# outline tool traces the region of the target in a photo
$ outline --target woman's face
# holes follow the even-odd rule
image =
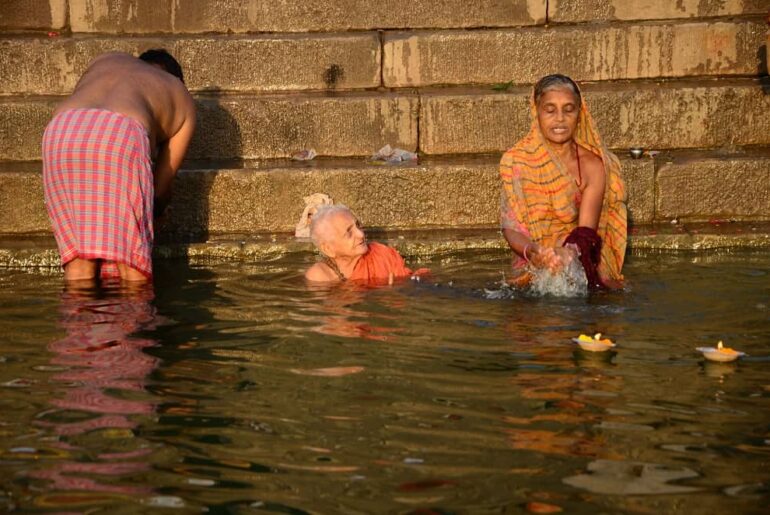
[[[577,102],[574,94],[569,89],[556,89],[548,91],[541,96],[537,103],[537,110],[538,120],[542,134],[551,143],[563,144],[572,141],[577,126],[580,107]]]
[[[329,231],[326,235],[326,242],[322,244],[321,251],[327,256],[331,258],[351,258],[367,253],[368,247],[365,234],[359,222],[351,213],[342,211],[332,216],[327,222],[327,226],[324,230]]]

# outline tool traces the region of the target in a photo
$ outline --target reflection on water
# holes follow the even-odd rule
[[[131,479],[150,470],[146,458],[152,451],[148,446],[135,441],[132,430],[138,423],[138,417],[153,414],[155,401],[145,393],[145,380],[159,361],[142,351],[146,348],[157,344],[154,340],[133,336],[136,332],[156,328],[156,314],[151,302],[154,295],[151,287],[143,286],[124,290],[117,288],[101,290],[71,289],[62,293],[59,304],[59,324],[66,335],[47,346],[51,356],[47,369],[52,372],[48,379],[54,388],[49,408],[37,413],[33,421],[35,427],[45,428],[50,448],[61,450],[60,459],[47,466],[30,468],[23,476],[42,481],[30,483],[37,489],[51,492],[66,491],[71,495],[41,495],[36,500],[36,504],[61,507],[73,499],[77,505],[90,500],[90,493],[145,495],[151,492],[151,486]],[[102,436],[102,441],[94,445],[96,435]],[[79,461],[87,455],[87,462]]]
[[[537,297],[499,290],[499,281],[509,256],[492,250],[440,256],[425,264],[435,271],[431,281],[374,288],[307,288],[299,274],[312,257],[295,254],[258,265],[224,263],[210,267],[188,267],[175,262],[158,263],[155,289],[59,293],[59,278],[0,272],[0,511],[135,513],[174,508],[184,512],[279,513],[477,513],[559,509],[569,513],[623,512],[760,513],[769,501],[767,461],[770,456],[770,284],[767,280],[770,258],[764,255],[653,255],[629,259],[626,291],[573,298]],[[734,364],[706,363],[694,349],[721,339],[751,356]],[[593,354],[576,349],[569,338],[601,331],[619,344],[613,352]]]

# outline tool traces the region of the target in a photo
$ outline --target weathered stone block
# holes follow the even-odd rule
[[[97,38],[50,38],[27,37],[23,38],[0,39],[0,94],[6,95],[23,94],[34,94],[47,95],[71,93],[83,72],[94,58],[103,53],[113,51],[122,51],[137,55],[146,49],[166,46],[167,42],[161,39]]]
[[[548,18],[551,23],[596,21],[605,20],[621,20],[625,21],[722,16],[732,16],[748,14],[762,14],[767,12],[768,6],[766,0],[624,0],[550,0],[548,6]]]
[[[770,218],[770,152],[764,151],[758,154],[743,156],[707,157],[693,156],[673,160],[660,166],[657,173],[657,216],[664,219],[677,218],[688,220],[730,219],[766,220]]]
[[[615,84],[585,85],[583,89],[587,102],[605,143],[611,148],[625,149],[636,146],[652,149],[719,147],[729,145],[770,145],[770,96],[764,93],[761,82],[749,79],[716,81]],[[441,90],[422,93],[420,120],[420,148],[426,154],[482,153],[503,152],[529,131],[529,88],[517,88],[506,94],[485,90],[470,90],[459,93]]]
[[[52,29],[57,30],[64,28],[67,16],[67,0],[3,0],[0,4],[0,30]]]
[[[418,101],[416,95],[403,95],[371,93],[329,95],[235,96],[206,97],[199,100],[198,125],[189,153],[191,158],[270,158],[287,157],[300,149],[315,148],[319,155],[346,156],[369,156],[386,143],[411,151],[416,150]],[[0,159],[15,160],[40,160],[40,143],[45,126],[58,99],[48,98],[31,99],[15,97],[0,101]]]
[[[499,193],[498,175],[490,163],[421,164],[416,166],[387,167],[350,163],[338,166],[319,163],[313,168],[279,167],[262,170],[222,170],[216,173],[194,171],[182,173],[177,184],[168,232],[187,231],[193,228],[207,232],[233,232],[292,231],[304,207],[303,197],[313,192],[323,192],[352,208],[368,228],[407,228],[441,226],[459,227],[496,224]]]
[[[654,221],[655,213],[655,166],[653,160],[649,158],[645,158],[637,160],[620,156],[622,165],[622,173],[627,189],[627,203],[629,224],[634,225],[650,223]]]
[[[524,136],[530,126],[529,116],[529,94],[520,88],[514,93],[502,94],[487,90],[456,92],[449,90],[440,90],[422,93],[420,105],[420,150],[427,154],[501,153],[508,149],[519,139]]]
[[[770,108],[770,98],[759,80],[744,79],[736,80],[700,81],[689,83],[668,82],[626,85],[621,89],[611,85],[600,85],[587,91],[586,96],[605,142],[611,147],[625,149],[639,146],[650,149],[689,148],[716,148],[729,146],[770,145],[770,118],[766,114]]]
[[[10,160],[23,161],[40,159],[42,135],[56,104],[56,100],[50,99],[42,99],[32,100],[15,98],[0,100],[0,160]]]
[[[386,87],[418,87],[449,84],[485,84],[511,81],[517,84],[533,83],[544,75],[557,72],[566,74],[579,81],[699,76],[758,75],[761,65],[757,49],[765,43],[767,27],[759,19],[733,22],[649,23],[632,25],[557,27],[546,30],[526,28],[522,29],[463,31],[417,31],[386,34],[383,47],[383,80]]]
[[[173,31],[190,33],[211,32],[323,32],[349,30],[391,29],[410,28],[441,28],[504,27],[541,24],[545,22],[545,0],[476,0],[472,2],[465,0],[384,0],[380,2],[361,2],[357,0],[318,0],[311,2],[304,0],[251,0],[240,2],[229,2],[221,0],[178,0],[174,13]]]
[[[301,38],[293,35],[228,38],[216,37],[172,39],[150,38],[17,38],[0,40],[0,94],[69,94],[93,58],[107,51],[122,51],[136,55],[149,48],[166,48],[177,57],[184,70],[188,87],[192,90],[265,91],[288,90],[373,88],[380,85],[380,45],[377,33],[359,33],[342,35],[320,35]]]
[[[176,55],[186,72],[186,81],[191,90],[219,89],[241,91],[257,91],[374,88],[380,85],[381,61],[379,36],[375,33],[362,33],[296,36],[292,35],[237,37],[211,37],[177,40],[174,46]]]
[[[155,0],[151,1],[133,0],[116,1],[112,0],[69,0],[70,24],[73,32],[140,33],[147,33],[168,32],[172,31],[172,17],[174,10],[174,0]]]
[[[364,156],[372,154],[386,143],[411,151],[416,151],[418,98],[414,95],[360,93],[347,95],[262,96],[206,98],[199,101],[199,123],[190,151],[190,156],[196,158],[274,158],[287,157],[299,150],[313,148],[321,155],[334,156]]]
[[[6,171],[0,172],[0,233],[18,233],[51,232],[51,227],[46,210],[44,200],[42,176],[38,165],[34,171],[28,166],[19,166],[17,171]]]

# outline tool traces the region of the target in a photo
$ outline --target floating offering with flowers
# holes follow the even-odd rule
[[[602,339],[602,333],[596,333],[593,337],[583,334],[576,338],[572,338],[572,341],[576,343],[584,350],[592,352],[599,352],[606,351],[616,346],[617,345],[607,338]]]
[[[734,349],[724,346],[721,340],[717,343],[717,347],[699,347],[695,349],[702,353],[705,358],[712,361],[723,362],[728,362],[733,361],[741,357],[747,355],[743,352],[734,350]]]

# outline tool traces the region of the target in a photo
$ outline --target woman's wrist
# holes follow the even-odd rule
[[[539,253],[539,247],[535,242],[530,242],[525,245],[523,249],[522,256],[528,264],[532,260],[535,255]]]

